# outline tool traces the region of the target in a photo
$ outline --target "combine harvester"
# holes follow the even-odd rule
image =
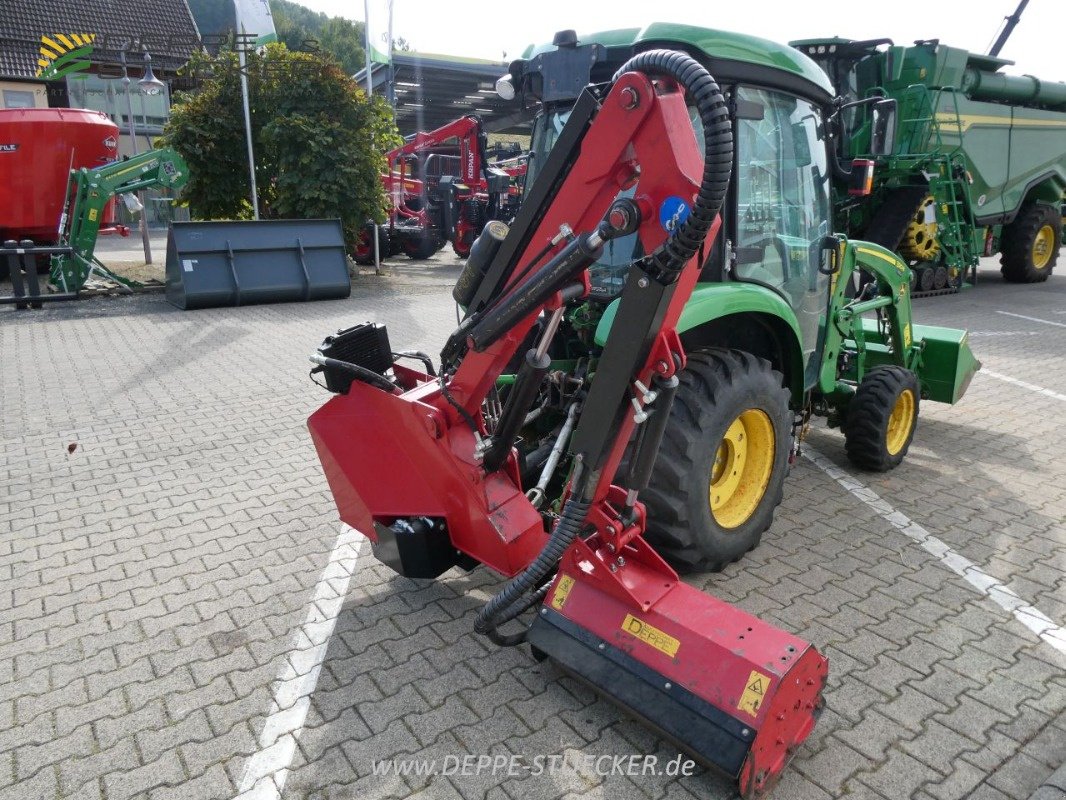
[[[848,233],[880,244],[898,253],[911,266],[913,296],[958,292],[967,276],[975,283],[978,258],[999,253],[1003,279],[1016,283],[1044,282],[1053,271],[1061,245],[1066,184],[1066,84],[1000,72],[1014,62],[945,45],[934,39],[909,46],[895,46],[889,38],[866,41],[826,38],[791,42],[824,69],[844,101],[881,96],[896,99],[899,110],[894,146],[886,156],[870,153],[871,129],[868,116],[863,124],[854,124],[849,133],[837,132],[839,161],[849,164],[854,158],[873,163],[873,180],[869,187],[856,186],[850,171],[834,159],[839,227]]]
[[[371,538],[375,556],[404,576],[427,579],[481,563],[509,579],[473,621],[475,630],[503,647],[529,643],[536,658],[550,658],[699,759],[730,775],[746,798],[770,789],[817,721],[829,664],[813,645],[685,584],[674,569],[717,569],[756,545],[778,505],[789,463],[812,413],[843,424],[848,455],[864,468],[887,469],[901,462],[914,434],[920,399],[955,403],[977,367],[961,331],[912,325],[906,265],[883,247],[832,235],[826,118],[834,112],[832,87],[818,66],[795,50],[757,38],[686,26],[659,24],[578,37],[567,30],[512,64],[499,93],[540,102],[525,199],[512,225],[491,221],[477,240],[453,293],[465,316],[443,346],[438,372],[424,353],[393,353],[384,325],[360,324],[329,338],[311,358],[335,396],[309,418],[309,427],[342,520]],[[845,296],[859,268],[874,276],[857,298]]]

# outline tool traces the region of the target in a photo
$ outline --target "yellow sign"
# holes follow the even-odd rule
[[[746,711],[753,717],[757,717],[770,683],[770,678],[756,670],[752,670],[746,683],[744,691],[737,706],[738,710]]]
[[[912,341],[911,325],[909,323],[904,326],[903,333],[903,339],[904,347],[908,349],[911,345]]]
[[[50,36],[42,34],[39,51],[37,77],[44,80],[57,80],[71,73],[88,70],[93,49],[93,45],[96,35],[89,33],[71,33],[67,34],[57,33]],[[73,77],[86,77],[79,74]]]
[[[671,657],[676,656],[680,646],[680,641],[659,629],[627,613],[622,625],[622,629],[647,644]]]
[[[563,575],[560,579],[556,587],[551,603],[552,607],[557,610],[562,609],[575,583],[574,579],[567,575]]]

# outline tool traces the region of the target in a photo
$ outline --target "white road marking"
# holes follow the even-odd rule
[[[1046,335],[1041,331],[978,331],[970,330],[968,333],[971,338],[998,337],[1027,336],[1039,336]]]
[[[1066,328],[1066,323],[1064,323],[1038,318],[1001,310],[996,310],[996,313],[1003,315],[1014,317],[1053,326]]]
[[[273,702],[259,739],[259,751],[248,760],[236,800],[280,800],[298,740],[301,733],[333,630],[355,570],[363,535],[344,524],[315,589],[306,620],[293,637],[291,649],[273,687]]]
[[[1062,394],[1046,388],[1009,376],[1001,374],[982,366],[981,370],[976,374],[979,376],[985,376],[997,379],[1042,395],[1061,401],[1066,402],[1066,394]]]
[[[816,450],[805,445],[803,454],[818,467],[854,496],[873,509],[893,526],[967,581],[972,586],[995,602],[1062,655],[1066,656],[1066,629],[1057,625],[1046,615],[1034,607],[1025,603],[1016,593],[940,540],[923,527],[893,507],[860,481],[843,470]]]

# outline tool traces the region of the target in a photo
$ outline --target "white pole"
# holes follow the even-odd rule
[[[372,63],[370,40],[370,29],[369,0],[364,0],[365,28],[366,82],[366,92],[369,103],[372,96]],[[372,222],[372,236],[375,264],[375,274],[381,274],[381,265],[378,230],[376,218]]]
[[[245,127],[251,190],[251,197],[254,219],[259,220],[259,210],[258,206],[252,131],[250,115],[249,92],[246,70],[245,39],[243,35],[238,49],[244,120]],[[242,34],[244,30],[242,25]]]

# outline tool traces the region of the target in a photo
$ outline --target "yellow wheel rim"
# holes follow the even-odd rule
[[[712,515],[720,526],[727,529],[736,528],[750,519],[760,504],[772,474],[776,451],[776,443],[773,425],[768,415],[759,409],[748,409],[740,414],[728,427],[717,450],[711,472],[709,498]]]
[[[1042,269],[1046,267],[1050,261],[1052,256],[1055,238],[1054,229],[1049,223],[1039,229],[1034,240],[1032,250],[1032,256],[1033,264],[1036,269]]]
[[[898,397],[889,418],[886,439],[886,447],[890,455],[896,455],[902,450],[908,439],[913,428],[915,413],[915,398],[913,392],[909,389],[905,389]]]

